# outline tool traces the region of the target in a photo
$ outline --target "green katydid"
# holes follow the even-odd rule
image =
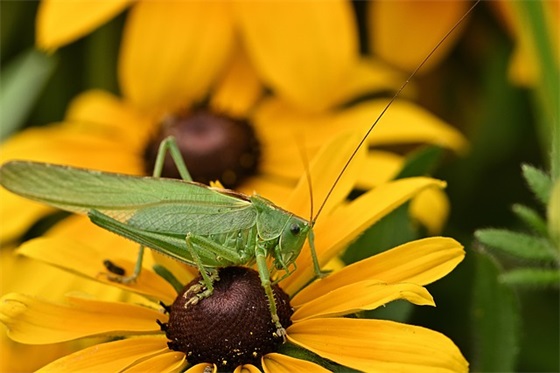
[[[403,84],[370,127],[342,169],[312,220],[304,219],[282,209],[259,195],[248,196],[229,190],[210,187],[192,181],[173,138],[166,139],[160,146],[153,177],[130,176],[34,162],[14,161],[4,164],[0,170],[0,185],[17,194],[70,212],[87,213],[92,222],[106,229],[141,244],[134,274],[130,277],[116,276],[121,282],[132,281],[140,274],[144,247],[149,247],[198,268],[203,278],[202,283],[193,302],[211,295],[218,268],[227,266],[256,264],[263,288],[268,299],[272,321],[276,327],[278,336],[285,337],[285,331],[278,318],[271,282],[271,271],[283,270],[287,277],[295,268],[295,262],[306,240],[308,239],[316,275],[322,276],[313,241],[313,225],[331,194],[359,149],[392,103],[416,73],[439,46],[455,29],[470,12],[474,5],[443,38]],[[183,180],[159,178],[167,150],[171,155]],[[272,258],[272,269],[267,264],[267,258]],[[111,263],[106,266],[111,271]]]
[[[321,274],[312,242],[311,223],[277,206],[259,195],[248,196],[229,190],[210,187],[192,181],[173,137],[169,137],[162,142],[159,150],[153,177],[131,176],[35,162],[19,161],[8,162],[0,168],[0,183],[7,189],[21,196],[72,212],[87,213],[92,222],[106,229],[141,244],[135,272],[131,277],[114,276],[120,282],[132,282],[139,275],[142,263],[143,250],[145,246],[197,267],[203,278],[204,291],[200,290],[194,300],[210,296],[217,276],[217,268],[235,265],[251,265],[256,263],[263,287],[269,300],[271,315],[280,336],[286,334],[278,319],[270,279],[271,275],[266,261],[268,257],[273,257],[273,270],[284,270],[287,277],[291,272],[290,267],[298,256],[306,239],[310,238],[313,260],[317,275]],[[184,180],[159,178],[167,149],[171,155]]]

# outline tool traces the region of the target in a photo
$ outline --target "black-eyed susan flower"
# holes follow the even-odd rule
[[[268,322],[263,331],[256,327],[261,319],[270,320],[268,307],[257,274],[245,268],[231,267],[221,271],[215,294],[189,309],[184,307],[185,297],[177,295],[169,284],[146,269],[145,280],[131,289],[152,299],[159,299],[170,304],[176,298],[170,321],[166,312],[154,302],[147,299],[141,304],[106,302],[75,295],[69,296],[66,304],[56,304],[20,294],[9,294],[2,299],[1,319],[9,328],[11,337],[23,343],[46,344],[90,336],[119,336],[127,339],[98,344],[53,362],[40,371],[76,371],[80,370],[119,371],[181,371],[189,360],[207,366],[214,362],[218,367],[232,369],[243,363],[262,364],[265,371],[274,372],[282,366],[291,367],[290,371],[323,371],[314,363],[275,352],[279,348],[278,343],[266,344],[272,338],[265,333],[274,325]],[[422,285],[436,280],[452,270],[464,255],[461,245],[448,238],[431,238],[409,243],[366,260],[359,262],[301,289],[290,300],[295,312],[288,311],[288,341],[338,364],[365,371],[441,371],[458,372],[467,370],[467,364],[456,346],[444,336],[428,329],[388,321],[345,318],[339,316],[377,307],[396,299],[404,299],[419,305],[434,305],[432,298]],[[22,251],[37,258],[53,262],[48,253],[54,245],[66,247],[62,251],[70,253],[77,249],[66,240],[42,238],[25,246]],[[58,264],[73,267],[75,263],[60,258]],[[132,269],[133,263],[121,261],[119,265]],[[246,334],[259,336],[248,340]],[[216,360],[200,361],[215,356]],[[194,365],[193,372],[202,367]]]
[[[196,180],[206,182],[218,179],[227,186],[249,193],[256,189],[272,200],[287,192],[304,170],[298,144],[302,144],[310,156],[335,133],[355,128],[366,129],[382,109],[384,102],[373,100],[344,109],[334,109],[333,105],[350,101],[360,94],[396,88],[403,78],[382,64],[366,62],[358,55],[354,17],[346,1],[318,4],[219,2],[138,2],[132,5],[122,42],[119,73],[123,99],[98,91],[85,93],[73,102],[63,123],[24,131],[2,145],[1,162],[11,159],[30,159],[133,174],[150,174],[159,140],[172,133],[178,138],[184,157]],[[37,43],[42,48],[55,49],[85,34],[130,5],[128,1],[95,3],[48,0],[41,3],[37,20]],[[461,151],[466,147],[461,135],[437,118],[409,103],[396,103],[372,137],[369,145],[385,145],[399,143],[430,143]],[[0,233],[1,242],[15,238],[51,210],[14,197],[2,191],[0,196],[5,203],[0,209],[0,217],[7,223]],[[445,196],[436,191],[426,191],[413,206],[412,213],[434,233],[440,229],[448,208]],[[370,153],[371,172],[363,173],[362,185],[367,189],[396,175],[403,163],[403,158],[385,150]],[[423,214],[426,200],[439,207],[438,213]],[[271,86],[276,96],[263,98],[262,85]],[[305,28],[295,28],[293,24],[303,24]],[[272,36],[277,43],[269,43]]]
[[[219,369],[233,369],[246,364],[260,365],[267,372],[277,372],[290,367],[289,371],[328,371],[315,363],[283,354],[277,342],[270,345],[268,331],[272,326],[268,308],[257,273],[241,266],[222,269],[213,295],[190,308],[183,307],[186,300],[181,293],[178,297],[166,282],[156,276],[150,279],[156,287],[167,288],[166,292],[147,292],[139,286],[146,295],[168,301],[177,297],[169,315],[154,302],[146,301],[141,305],[99,301],[78,296],[69,296],[66,304],[56,304],[20,294],[9,294],[2,299],[2,320],[9,328],[11,337],[26,343],[51,343],[62,340],[103,335],[127,337],[113,342],[101,343],[67,356],[44,367],[40,372],[55,372],[86,370],[107,371],[180,371],[192,360],[192,372],[215,363]],[[287,329],[289,343],[299,346],[335,363],[363,371],[441,371],[456,372],[467,371],[468,365],[455,345],[447,338],[439,333],[423,328],[389,321],[346,318],[339,316],[377,307],[397,299],[404,299],[419,305],[434,305],[433,299],[422,285],[442,277],[461,261],[464,253],[460,245],[452,239],[432,238],[409,243],[348,267],[302,289],[290,301],[295,312],[287,311],[291,324]],[[37,249],[34,256],[44,255]],[[267,320],[263,330],[262,320]]]
[[[2,297],[0,314],[11,338],[22,343],[48,344],[88,337],[120,337],[114,341],[100,343],[62,358],[44,367],[41,371],[180,371],[193,364],[189,371],[202,371],[213,364],[219,368],[256,370],[261,368],[266,372],[297,371],[327,371],[315,362],[287,355],[280,342],[268,343],[271,335],[260,335],[254,327],[257,319],[270,317],[266,299],[257,275],[244,268],[223,268],[214,294],[185,310],[185,299],[169,284],[146,267],[135,285],[119,285],[137,294],[132,302],[105,301],[76,294],[69,295],[66,304],[45,301],[46,296],[33,297],[15,293]],[[354,264],[310,284],[314,277],[307,249],[296,259],[297,270],[279,284],[277,299],[292,303],[282,315],[286,320],[288,343],[311,352],[332,363],[367,371],[394,371],[413,370],[458,372],[467,370],[468,365],[458,349],[447,337],[428,329],[381,320],[370,320],[340,317],[377,307],[396,299],[404,299],[419,305],[433,305],[433,299],[423,286],[445,276],[463,259],[464,252],[460,244],[449,238],[431,238],[409,243]],[[365,158],[362,151],[355,165],[350,167],[319,216],[315,225],[316,247],[320,262],[325,263],[337,255],[368,226],[423,189],[442,186],[441,182],[427,178],[403,179],[381,185],[350,202],[342,202],[360,173]],[[54,235],[29,241],[19,249],[22,254],[106,283],[100,258],[116,252],[115,246],[94,248],[72,238]],[[320,202],[332,185],[330,180],[355,146],[355,136],[342,136],[324,147],[310,167],[311,180]],[[310,201],[305,184],[307,178],[303,178],[290,196],[282,205],[302,215]],[[116,259],[115,264],[131,271],[134,264],[127,259]],[[196,337],[186,329],[195,320]],[[266,340],[247,341],[247,333]],[[182,284],[194,277],[188,273],[183,273]],[[262,301],[250,304],[244,294]],[[265,310],[265,316],[252,314],[258,309]],[[160,307],[158,301],[174,307]],[[241,338],[234,347],[232,338]],[[205,317],[213,309],[214,317]]]

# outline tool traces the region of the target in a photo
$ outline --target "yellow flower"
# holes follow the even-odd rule
[[[466,12],[471,4],[467,1],[399,0],[401,1],[369,1],[367,9],[368,37],[370,50],[373,55],[403,70],[412,72],[441,39]],[[430,58],[420,71],[426,72],[438,64],[449,53],[461,34],[460,32],[453,32]],[[464,28],[464,23],[459,27]]]
[[[289,296],[294,311],[287,332],[288,343],[301,347],[335,363],[363,371],[432,371],[466,372],[469,366],[456,346],[442,334],[421,327],[380,320],[344,318],[340,316],[375,308],[397,299],[404,299],[419,305],[434,305],[433,299],[424,286],[448,274],[464,257],[462,246],[452,239],[437,237],[412,242],[351,265],[309,284],[314,275],[306,247],[296,262],[298,270],[279,284]],[[155,302],[172,303],[177,295],[172,286],[145,267],[137,284],[121,287],[146,297],[143,301],[128,303],[103,301],[80,295],[69,295],[66,304],[51,303],[42,299],[14,293],[4,296],[1,303],[0,316],[8,327],[10,337],[22,343],[47,344],[95,336],[116,336],[127,338],[98,344],[62,358],[44,367],[41,372],[56,371],[180,371],[186,367],[189,359],[196,361],[195,356],[169,349],[167,336],[159,328],[169,328],[169,317]],[[343,202],[361,172],[361,167],[351,166],[319,217],[315,226],[316,246],[320,262],[325,263],[336,256],[365,229],[393,209],[424,189],[443,186],[442,182],[427,178],[402,179],[384,184],[367,192],[351,202]],[[115,251],[114,247],[100,251],[69,238],[57,236],[39,238],[28,242],[21,247],[22,254],[107,283],[106,279],[98,275],[103,269],[99,257]],[[311,165],[311,179],[320,201],[331,186],[330,176],[334,176],[355,146],[356,136],[342,136],[325,146]],[[315,363],[287,355],[281,349],[256,355],[265,372],[299,371],[327,371]],[[305,211],[309,198],[303,178],[283,206],[297,212]],[[211,302],[226,302],[236,294],[227,290],[200,301],[196,306]],[[200,372],[212,364],[229,365],[221,360],[201,362],[187,371]],[[234,307],[236,317],[245,317],[250,324],[256,320],[251,311]],[[206,333],[230,327],[226,321],[212,320],[216,325]],[[131,271],[134,263],[120,258],[115,263]],[[257,276],[256,291],[261,297],[267,313],[268,307]],[[249,370],[258,371],[256,366],[243,366]],[[363,163],[364,155],[362,151],[357,163]]]
[[[461,260],[464,253],[460,245],[451,239],[431,238],[410,243],[347,267],[304,289],[290,301],[296,310],[292,317],[292,324],[287,330],[289,341],[337,363],[364,371],[442,371],[456,372],[467,371],[467,363],[452,342],[441,334],[424,328],[387,321],[345,318],[339,316],[377,307],[397,299],[405,299],[419,305],[434,305],[432,298],[422,285],[434,281],[447,273]],[[125,336],[129,338],[113,342],[102,343],[67,356],[46,366],[41,372],[55,372],[87,370],[104,371],[172,371],[185,367],[185,354],[172,351],[167,346],[168,338],[161,332],[156,320],[167,323],[168,317],[155,303],[146,301],[143,305],[99,301],[78,296],[69,296],[67,304],[55,304],[33,297],[12,293],[2,299],[2,320],[10,329],[10,336],[24,343],[45,344],[72,339],[94,336]],[[290,371],[320,371],[319,367],[312,363],[276,353],[263,355],[262,363],[266,371],[275,372],[275,364],[291,366]],[[148,295],[156,299],[173,300],[174,292],[152,293]],[[163,287],[166,283],[155,275],[151,280]],[[40,242],[46,252],[54,243]],[[252,314],[244,315],[251,320]]]

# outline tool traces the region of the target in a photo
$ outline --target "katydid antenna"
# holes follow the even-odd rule
[[[454,25],[431,50],[418,66],[414,70],[389,101],[365,134],[362,138],[337,177],[318,210],[315,216],[311,222],[312,226],[314,225],[316,221],[341,178],[346,171],[349,165],[380,120],[392,104],[400,95],[403,90],[417,73],[437,50],[458,27],[470,13],[471,13],[481,0],[477,0],[469,9]]]

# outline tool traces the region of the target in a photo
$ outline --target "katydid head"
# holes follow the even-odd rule
[[[293,263],[299,255],[306,240],[311,227],[308,221],[305,220],[293,215],[287,221],[283,228],[280,236],[279,243],[275,248],[273,253],[274,259],[274,264],[275,268],[284,270],[289,274],[289,266]]]

